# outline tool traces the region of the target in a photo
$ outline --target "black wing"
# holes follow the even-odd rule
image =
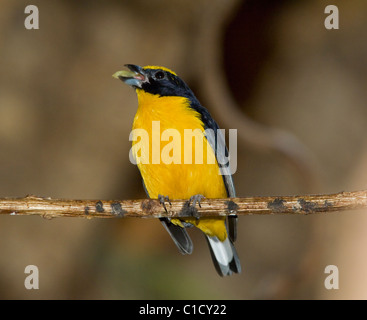
[[[195,99],[191,98],[192,103],[191,106],[194,109],[201,115],[201,120],[203,121],[205,130],[212,129],[207,131],[215,134],[207,134],[206,136],[207,140],[212,148],[215,152],[216,159],[220,168],[221,175],[222,175],[225,186],[227,192],[227,196],[232,198],[237,196],[236,194],[232,176],[229,163],[225,161],[229,154],[226,145],[224,137],[222,133],[219,129],[219,126],[211,116],[207,109],[200,105],[200,104],[196,98]],[[228,218],[228,231],[230,239],[234,242],[237,236],[237,215],[229,215]]]

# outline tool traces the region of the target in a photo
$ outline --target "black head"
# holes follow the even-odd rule
[[[191,90],[183,80],[177,76],[177,74],[168,68],[156,66],[149,66],[141,67],[136,65],[126,64],[130,71],[120,71],[115,73],[114,77],[118,78],[126,83],[136,89],[141,89],[149,93],[161,96],[180,96],[197,100]]]

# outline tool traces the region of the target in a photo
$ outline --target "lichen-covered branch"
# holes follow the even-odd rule
[[[201,200],[201,206],[191,207],[188,200],[174,200],[165,204],[167,212],[158,200],[147,199],[139,200],[69,200],[45,198],[30,196],[23,198],[6,198],[0,199],[0,214],[13,215],[38,215],[46,218],[63,217],[103,218],[126,217],[154,218],[163,217],[183,217],[191,215],[197,211],[201,217],[216,216],[223,216],[233,214],[241,215],[262,214],[307,214],[331,212],[367,208],[367,191],[355,191],[324,195],[285,196],[267,197],[254,197],[223,199],[205,199]]]

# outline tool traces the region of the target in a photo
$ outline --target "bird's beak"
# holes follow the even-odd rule
[[[131,86],[137,88],[141,88],[143,83],[148,81],[148,79],[142,67],[135,65],[129,64],[124,65],[130,70],[125,70],[119,71],[114,74],[113,75],[114,78],[122,80],[122,81]]]

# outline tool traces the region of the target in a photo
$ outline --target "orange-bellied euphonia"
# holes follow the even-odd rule
[[[221,144],[227,153],[223,136],[217,124],[206,109],[200,103],[186,83],[172,71],[164,67],[152,66],[141,67],[136,65],[127,64],[128,70],[115,72],[114,77],[118,78],[135,89],[138,99],[138,107],[133,124],[132,139],[133,143],[132,152],[133,156],[136,161],[142,177],[144,187],[148,196],[153,199],[159,199],[166,209],[164,202],[170,199],[187,199],[189,206],[192,200],[191,209],[202,197],[211,198],[218,198],[235,197],[235,189],[229,167],[219,161],[217,152]],[[237,215],[230,215],[227,220],[223,217],[197,217],[193,208],[193,216],[180,218],[160,218],[162,223],[170,235],[182,254],[192,254],[193,244],[185,228],[195,226],[204,232],[208,242],[214,264],[218,273],[223,276],[241,272],[241,265],[233,243],[236,237],[237,221]],[[196,152],[200,145],[196,140],[192,144],[192,135],[190,140],[189,156],[195,155],[195,159],[202,157],[202,161],[191,161],[185,154],[188,143],[184,138],[189,130],[196,130],[205,142],[201,154]],[[167,129],[180,134],[180,138],[175,140],[174,134],[169,138],[163,139],[163,134]],[[143,136],[138,137],[138,130],[144,130],[150,135],[149,142],[142,143]],[[162,161],[161,157],[164,150],[171,143],[168,155],[169,161]],[[214,131],[214,135],[206,134],[208,128]],[[158,150],[158,159],[153,153]],[[158,130],[158,137],[153,130]]]

